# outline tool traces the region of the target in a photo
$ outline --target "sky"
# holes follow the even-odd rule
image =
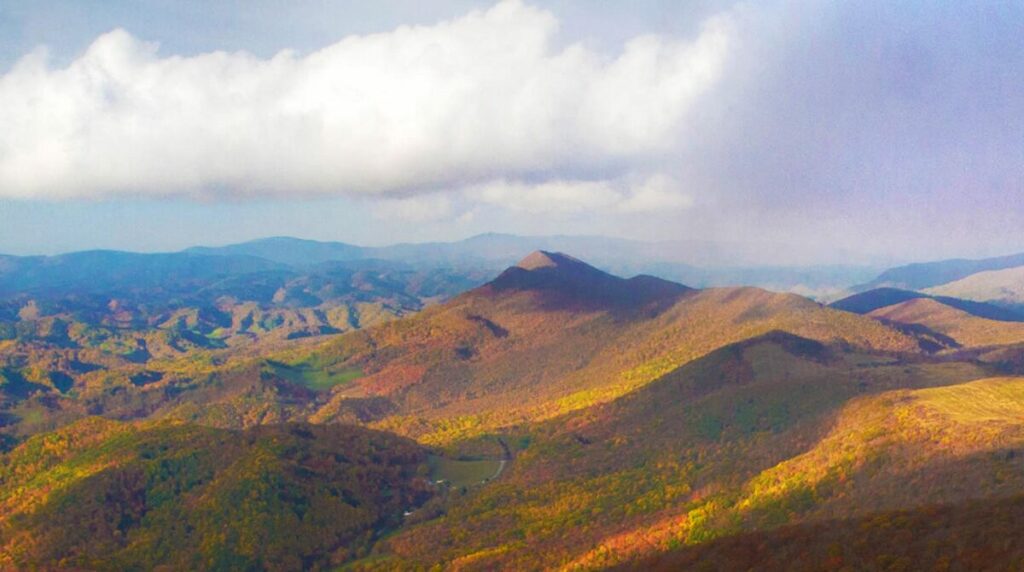
[[[1019,3],[875,2],[523,0],[479,1],[101,1],[0,0],[0,252],[36,255],[96,248],[161,251],[281,235],[375,245],[406,241],[454,240],[489,231],[529,234],[594,234],[650,240],[700,239],[764,244],[766,263],[863,263],[997,255],[1024,250],[1024,6]]]

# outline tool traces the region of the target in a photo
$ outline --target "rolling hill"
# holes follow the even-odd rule
[[[940,296],[955,296],[964,299],[990,303],[1019,310],[1024,307],[1024,266],[1011,268],[979,272],[958,280],[935,286],[925,291],[930,294]]]
[[[403,513],[425,501],[431,494],[418,470],[426,464],[426,455],[416,444],[393,436],[354,427],[336,426],[280,425],[239,432],[176,424],[125,424],[92,417],[28,441],[0,458],[0,568],[26,568],[116,570],[167,567],[175,569],[255,569],[300,570],[329,568],[366,553],[375,534],[401,523]]]
[[[922,297],[870,311],[867,315],[894,323],[919,325],[952,339],[959,346],[972,347],[1017,344],[1024,342],[1024,323],[993,320],[980,317],[944,303],[937,299]]]
[[[466,570],[513,569],[599,569],[680,546],[695,545],[747,531],[768,530],[787,524],[933,503],[948,499],[984,498],[1018,490],[1022,476],[1002,473],[1003,448],[1024,443],[1017,419],[1022,407],[1019,378],[958,385],[985,375],[986,370],[973,364],[940,362],[910,365],[777,331],[723,348],[679,368],[628,395],[512,432],[506,438],[519,448],[510,472],[498,482],[452,502],[443,517],[404,529],[381,545],[375,558],[355,564],[359,570],[412,569],[437,565]],[[980,409],[961,419],[955,410],[959,401],[977,401]],[[917,479],[912,490],[905,488],[905,478]],[[963,457],[964,465],[942,466]]]
[[[867,314],[879,309],[917,299],[930,299],[942,304],[962,311],[981,318],[1004,321],[1024,321],[1024,315],[1014,310],[980,301],[971,300],[891,288],[879,288],[855,294],[829,304],[830,307],[860,314]]]
[[[778,294],[752,288],[694,289],[648,276],[617,278],[566,255],[538,251],[487,284],[409,318],[353,332],[319,343],[313,338],[268,347],[267,343],[218,347],[189,346],[184,352],[156,353],[157,344],[146,339],[146,354],[137,355],[139,346],[126,345],[127,356],[115,362],[106,352],[52,342],[40,347],[15,344],[6,348],[10,420],[2,432],[15,436],[54,426],[53,421],[99,413],[124,419],[154,415],[226,427],[246,427],[253,423],[294,420],[363,422],[435,443],[447,443],[525,421],[544,419],[626,394],[680,365],[727,344],[777,329],[829,342],[841,340],[854,346],[893,352],[918,352],[921,340],[873,320],[827,308],[799,296]],[[179,314],[172,322],[176,332],[187,334],[201,315]],[[260,322],[235,315],[225,320],[224,330]],[[203,338],[191,336],[184,339],[200,344]]]
[[[864,570],[881,569],[923,569],[1000,570],[1007,564],[1024,561],[1024,549],[1019,542],[1017,525],[1024,517],[1024,498],[1012,497],[873,514],[865,517],[786,526],[766,531],[743,533],[712,540],[706,543],[676,549],[614,568],[620,570],[676,571],[681,570],[753,570],[798,572],[844,569]]]
[[[703,563],[724,569],[817,570],[850,567],[858,569],[903,567],[957,569],[1001,569],[1024,558],[1024,546],[1015,537],[1015,523],[1024,509],[1020,494],[1022,429],[1019,419],[1024,410],[1024,379],[984,379],[967,384],[882,395],[856,402],[847,409],[860,419],[846,419],[815,449],[759,478],[750,489],[755,494],[772,494],[799,501],[791,496],[806,485],[804,505],[814,523],[729,536],[644,560],[637,567],[662,570],[685,569]],[[807,483],[815,467],[831,456],[827,466],[860,466],[859,475],[838,481],[826,471],[826,482]]]
[[[835,514],[851,516],[859,510],[879,511],[990,496],[1018,486],[1016,480],[991,481],[1005,456],[985,456],[989,446],[1017,443],[1012,423],[1021,408],[1019,379],[1002,379],[959,385],[989,375],[984,365],[952,361],[903,362],[889,353],[856,348],[838,338],[827,344],[775,329],[714,350],[616,398],[500,430],[500,443],[511,449],[512,463],[494,484],[444,493],[420,518],[409,521],[384,540],[352,551],[354,569],[414,569],[436,565],[466,569],[570,567],[598,568],[685,545],[750,531],[769,531],[788,523],[812,523]],[[922,480],[942,473],[933,467],[948,455],[963,453],[969,464],[934,482],[927,480],[908,497],[898,485],[901,467],[919,467]],[[455,449],[482,452],[495,437],[472,432]],[[249,435],[160,423],[150,426],[162,431],[209,431],[211,435]],[[41,439],[62,442],[63,437],[42,436],[22,445],[7,458],[23,458]],[[209,450],[204,433],[181,440]],[[121,458],[124,447],[102,445],[103,454]],[[91,444],[69,447],[92,460]],[[139,552],[124,552],[122,563],[139,563]],[[896,463],[877,462],[897,453],[910,456]],[[57,474],[68,474],[67,464],[47,464]],[[77,424],[55,434],[78,434]],[[260,531],[275,525],[258,522],[252,525]],[[151,526],[174,539],[158,521]],[[808,486],[815,492],[811,500],[803,499]],[[277,428],[260,429],[277,437]],[[867,495],[850,501],[846,494]],[[748,515],[735,524],[735,513]],[[959,445],[949,450],[946,439]],[[874,435],[890,435],[881,442]]]
[[[0,402],[18,401],[38,391],[60,396],[106,372],[135,368],[164,360],[200,359],[254,345],[269,349],[295,339],[335,334],[374,325],[412,313],[481,283],[489,275],[473,270],[415,269],[400,263],[365,260],[350,262],[325,262],[298,270],[260,258],[245,256],[209,256],[194,254],[145,255],[101,252],[42,258],[10,258],[0,274],[0,378]]]
[[[918,352],[917,339],[868,318],[830,309],[795,295],[776,294],[753,288],[725,288],[698,291],[650,277],[617,278],[565,255],[536,252],[489,283],[408,319],[341,337],[313,351],[318,362],[334,369],[360,370],[363,374],[312,419],[329,420],[332,408],[354,397],[381,397],[392,403],[397,413],[377,426],[440,443],[523,421],[543,419],[623,395],[696,358],[722,346],[774,330],[783,330],[820,340],[891,352]]]
[[[6,567],[49,565],[86,568],[335,567],[357,570],[601,569],[612,566],[658,566],[704,558],[742,563],[759,539],[775,539],[810,562],[864,562],[866,557],[904,558],[918,544],[832,547],[830,525],[861,544],[881,534],[874,524],[892,518],[898,531],[935,513],[968,538],[977,537],[982,513],[1011,518],[992,502],[1018,498],[1024,484],[1024,383],[1018,349],[1024,341],[1024,323],[983,319],[928,296],[895,294],[898,301],[863,314],[827,307],[803,297],[746,287],[698,289],[649,276],[617,277],[564,253],[537,250],[484,284],[408,316],[329,337],[204,349],[84,371],[63,391],[38,388],[63,382],[5,369],[1,382],[16,398],[5,404],[0,421],[9,451],[0,460],[0,554]],[[895,298],[885,291],[856,299],[858,311]],[[168,319],[186,329],[208,317],[187,312]],[[963,545],[941,531],[930,529],[946,551]],[[303,293],[334,287],[311,279]],[[950,516],[950,507],[965,507],[967,517]],[[958,552],[949,562],[975,562]]]

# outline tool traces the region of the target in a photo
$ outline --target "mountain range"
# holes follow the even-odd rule
[[[979,273],[1024,267],[1024,253],[983,259],[954,259],[931,262],[910,264],[889,269],[882,273],[873,280],[852,289],[856,291],[864,291],[881,287],[888,287],[912,290],[919,290],[936,287],[957,281]]]
[[[625,279],[587,263],[580,254],[538,249],[500,271],[481,270],[466,258],[404,260],[316,242],[307,255],[274,240],[222,249],[160,255],[4,260],[8,322],[17,334],[2,343],[0,423],[0,564],[12,568],[126,569],[130,568],[418,570],[660,569],[898,569],[920,563],[953,569],[1002,568],[1024,553],[1014,533],[1024,482],[1024,323],[1005,299],[971,300],[936,290],[869,289],[827,306],[803,296],[751,287],[696,287],[642,273]],[[257,328],[265,316],[327,312],[360,303],[392,308],[379,318],[312,333],[282,325]],[[95,274],[95,279],[60,283],[61,266]]]
[[[372,259],[404,262],[419,267],[467,267],[489,269],[496,274],[522,257],[524,253],[537,250],[570,252],[605,270],[619,274],[647,273],[697,286],[755,285],[782,291],[794,291],[806,294],[828,294],[878,274],[878,267],[866,265],[784,265],[770,263],[760,250],[738,243],[723,243],[704,241],[647,242],[599,236],[523,236],[489,233],[454,242],[403,244],[380,247],[364,247],[338,242],[321,242],[282,237],[270,238],[221,247],[194,247],[185,252],[212,255],[247,255],[292,265],[305,265],[332,260],[346,261]]]

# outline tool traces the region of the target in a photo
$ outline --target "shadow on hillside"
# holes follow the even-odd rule
[[[691,483],[695,489],[712,484],[724,476],[750,478],[784,461],[814,450],[823,440],[836,431],[844,408],[860,398],[895,390],[920,388],[920,376],[928,376],[930,369],[909,375],[904,365],[885,362],[867,370],[860,360],[850,360],[842,349],[784,332],[774,331],[711,352],[618,399],[582,413],[570,413],[551,422],[550,446],[566,454],[545,471],[568,477],[595,471],[610,472],[674,454],[704,466]],[[958,466],[932,467],[920,475],[908,475],[895,465],[882,470],[891,498],[901,498],[909,482],[918,488],[929,482],[929,475],[942,475],[942,482],[957,483]],[[941,496],[926,501],[933,503],[956,497]],[[949,378],[941,384],[966,382]],[[877,478],[853,475],[850,480]],[[1010,456],[1024,462],[1019,451]],[[879,510],[898,505],[877,505]]]
[[[553,312],[565,311],[580,312],[607,311],[620,318],[653,317],[668,309],[685,295],[697,291],[683,285],[643,274],[629,279],[623,279],[589,268],[527,270],[517,267],[510,267],[494,280],[476,291],[478,295],[492,298],[517,292],[529,292],[533,294],[540,309]]]
[[[32,541],[14,560],[31,569],[155,569],[282,570],[327,569],[333,558],[346,559],[366,550],[380,531],[400,525],[402,511],[417,508],[432,496],[416,469],[426,464],[426,453],[410,439],[354,426],[292,423],[233,431],[186,425],[132,426],[51,469],[37,467],[39,478],[29,483],[44,489],[43,501],[2,523],[28,532]],[[77,474],[49,490],[37,484],[97,458],[106,463],[98,471]]]
[[[565,476],[620,470],[668,455],[680,455],[686,459],[700,457],[699,463],[706,467],[692,484],[696,489],[722,476],[711,459],[734,456],[743,449],[742,458],[734,468],[741,467],[744,474],[752,475],[811,448],[834,429],[838,410],[853,397],[884,389],[860,384],[855,377],[842,382],[836,367],[848,368],[841,360],[842,350],[782,331],[773,331],[712,351],[615,400],[587,410],[568,413],[549,422],[551,446],[565,454],[546,471]],[[748,350],[767,350],[772,362],[752,362]]]
[[[1024,522],[1024,495],[907,510],[876,513],[865,517],[783,527],[769,531],[740,534],[634,562],[618,569],[668,571],[691,570],[827,571],[840,570],[1017,570],[1024,562],[1024,536],[1020,532],[1020,523]]]

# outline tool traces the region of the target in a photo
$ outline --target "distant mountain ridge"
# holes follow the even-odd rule
[[[650,257],[656,255],[665,261],[680,262],[693,256],[693,252],[709,252],[709,244],[700,241],[673,243],[651,243],[624,239],[594,236],[524,236],[496,233],[486,233],[451,242],[400,243],[386,246],[360,246],[339,242],[326,242],[288,237],[274,237],[219,247],[191,247],[184,252],[218,255],[246,254],[289,264],[306,264],[331,260],[350,260],[372,258],[384,260],[399,260],[420,264],[431,264],[461,262],[481,263],[486,261],[504,268],[512,264],[526,253],[535,250],[570,251],[586,259],[617,260],[632,256]]]
[[[698,287],[752,285],[776,291],[789,291],[813,297],[829,297],[876,276],[880,269],[872,266],[832,264],[782,265],[772,252],[738,243],[686,240],[648,242],[611,237],[558,235],[544,236],[523,236],[495,233],[487,233],[451,242],[403,243],[385,246],[361,246],[342,242],[320,241],[286,237],[271,237],[222,246],[196,246],[171,254],[200,256],[254,257],[303,271],[318,264],[344,262],[347,266],[376,260],[382,263],[403,264],[415,269],[453,268],[461,271],[470,270],[498,273],[531,251],[570,252],[604,270],[619,275],[648,274]],[[55,260],[62,256],[76,256],[80,253],[47,257],[21,257],[0,255],[0,277],[8,266],[23,266],[23,259]]]
[[[523,236],[495,233],[487,233],[452,242],[405,243],[378,247],[366,247],[337,242],[323,242],[285,237],[263,239],[221,247],[194,247],[185,251],[206,254],[248,254],[287,264],[308,264],[328,259],[349,261],[363,259],[399,261],[416,266],[473,266],[498,272],[511,265],[530,251],[570,252],[604,270],[620,275],[649,274],[699,287],[753,285],[779,291],[793,291],[807,296],[841,291],[878,273],[878,268],[852,265],[783,265],[740,244],[693,240],[650,242],[599,236]]]
[[[978,317],[994,320],[1005,321],[1024,321],[1024,314],[985,302],[979,302],[946,296],[935,296],[920,292],[884,287],[862,292],[831,303],[830,307],[860,314],[868,314],[876,310],[917,299],[929,299]]]
[[[971,300],[988,302],[1024,311],[1024,266],[1020,266],[998,270],[989,270],[976,273],[955,281],[926,289],[925,292],[934,295],[954,296]]]
[[[286,269],[283,265],[264,258],[245,255],[218,257],[187,253],[135,253],[115,251],[94,250],[52,256],[6,257],[0,268],[0,297],[18,294],[40,295],[72,290],[77,294],[86,294],[113,288],[139,290],[149,288],[172,289],[176,287],[187,287],[198,281],[206,281],[234,275]]]
[[[182,252],[214,256],[253,256],[280,263],[294,266],[308,265],[331,261],[344,261],[366,258],[366,248],[339,242],[325,242],[304,240],[287,237],[270,237],[241,243],[218,247],[197,246],[188,248]]]
[[[873,280],[853,288],[853,292],[861,292],[882,287],[888,287],[909,290],[920,290],[946,284],[980,272],[1024,266],[1024,253],[981,259],[954,259],[931,262],[910,264],[886,270]]]

